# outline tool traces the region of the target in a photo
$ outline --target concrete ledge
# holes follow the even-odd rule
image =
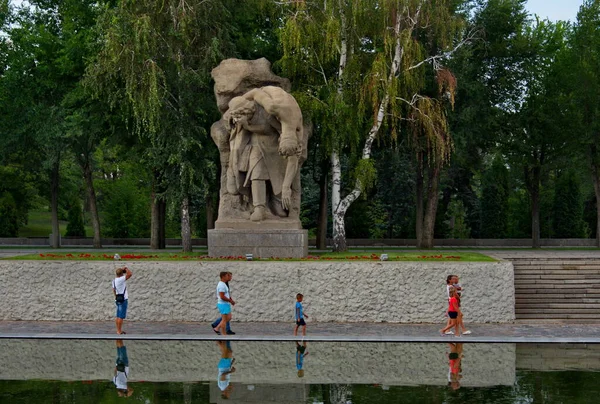
[[[210,257],[233,256],[244,256],[250,253],[255,257],[270,258],[268,257],[291,258],[302,258],[308,256],[308,231],[292,229],[288,230],[278,229],[261,230],[257,229],[217,229],[208,231],[208,253]]]
[[[300,292],[305,295],[305,310],[311,322],[379,322],[402,323],[444,323],[447,306],[445,282],[447,274],[459,274],[464,289],[462,308],[469,323],[504,323],[514,321],[514,277],[512,264],[508,262],[455,263],[451,262],[330,262],[295,261],[139,262],[128,263],[134,275],[128,283],[129,302],[128,321],[212,321],[217,316],[215,292],[219,271],[232,271],[234,275],[231,287],[236,304],[233,311],[234,321],[263,322],[293,322],[295,295]],[[111,282],[114,277],[115,266],[113,262],[91,261],[0,261],[0,283],[3,287],[0,297],[0,320],[97,321],[114,319],[115,311]]]

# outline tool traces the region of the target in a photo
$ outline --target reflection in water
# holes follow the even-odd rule
[[[295,369],[291,362],[292,346],[290,342],[236,342],[235,362],[231,343],[227,341],[214,342],[163,342],[129,341],[126,348],[121,340],[116,343],[117,353],[115,362],[115,343],[111,341],[70,341],[0,340],[0,397],[0,403],[23,404],[44,402],[107,403],[129,396],[137,402],[154,404],[188,402],[203,404],[250,403],[273,404],[359,404],[426,403],[430,404],[529,403],[592,403],[600,401],[600,345],[520,346],[464,343],[464,354],[468,361],[463,367],[463,343],[442,344],[326,343],[311,342],[309,362],[304,362],[309,350],[304,342],[294,342]],[[130,374],[129,359],[135,364],[135,374]],[[297,372],[307,366],[307,372],[299,379]],[[215,384],[214,363],[218,362],[218,376]],[[232,375],[241,364],[243,370]],[[457,341],[454,337],[446,342]]]
[[[449,343],[450,351],[448,354],[448,362],[449,366],[448,373],[448,383],[449,387],[453,390],[458,390],[460,387],[460,379],[462,379],[462,365],[463,347],[463,343]]]
[[[223,399],[228,399],[231,393],[233,386],[230,382],[231,374],[237,370],[233,366],[234,360],[230,341],[217,341],[217,345],[219,346],[221,355],[218,365],[218,378],[217,380],[218,386],[221,391]]]
[[[113,382],[117,390],[118,396],[123,397],[127,397],[131,396],[133,392],[132,388],[128,386],[129,368],[129,362],[127,353],[127,349],[122,340],[116,340],[117,351],[117,355],[114,372]]]
[[[303,370],[304,357],[309,354],[306,350],[307,346],[307,344],[304,340],[301,345],[299,342],[296,342],[296,362],[297,374],[299,378],[305,377],[304,376],[304,368]]]

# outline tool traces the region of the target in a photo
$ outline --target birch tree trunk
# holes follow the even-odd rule
[[[341,167],[338,153],[334,152],[332,155],[332,182],[333,180],[332,190],[337,189],[337,194],[332,193],[333,229],[333,250],[337,252],[347,250],[347,246],[345,234],[345,225],[344,218],[348,208],[361,194],[363,190],[363,185],[360,179],[356,179],[354,188],[344,199],[340,200],[339,185],[341,181]],[[393,60],[389,74],[387,79],[384,96],[378,107],[376,118],[369,132],[363,148],[361,159],[365,160],[370,159],[371,153],[372,145],[381,127],[389,102],[389,94],[388,90],[399,69],[403,54],[403,49],[401,44],[400,29],[401,18],[397,17],[394,28],[395,40],[395,47]],[[347,49],[343,60],[344,66],[346,62]],[[336,182],[338,183],[337,188],[334,188]],[[340,68],[341,69],[342,58],[341,57]],[[341,21],[345,24],[345,19]]]
[[[159,204],[157,200],[155,191],[153,189],[152,193],[151,212],[151,246],[150,244],[151,249],[160,249],[160,209]]]
[[[346,251],[347,247],[345,231],[345,220],[344,222],[345,210],[340,212],[341,190],[341,164],[339,154],[338,146],[335,145],[330,157],[332,168],[332,195],[331,199],[332,207],[332,221],[333,251]],[[338,97],[342,97],[343,91],[343,87],[344,71],[346,66],[348,55],[348,44],[346,35],[347,29],[347,24],[344,9],[345,3],[343,0],[339,0],[339,4],[341,25],[341,40],[340,57],[337,76],[338,84],[337,92]]]
[[[189,198],[186,194],[183,198],[181,205],[181,234],[182,240],[183,252],[192,252],[192,242],[190,221],[189,208]]]
[[[51,210],[52,232],[53,235],[51,248],[60,248],[60,233],[58,213],[59,186],[60,168],[60,152],[55,161],[52,165],[51,172]]]
[[[328,217],[327,211],[328,197],[328,181],[327,166],[326,164],[321,168],[323,169],[319,185],[320,190],[319,203],[319,209],[317,225],[316,240],[316,248],[322,250],[327,249],[326,242],[327,229]]]
[[[91,217],[93,232],[93,242],[94,248],[102,248],[101,240],[100,225],[96,196],[94,187],[91,167],[89,162],[85,162],[83,168],[83,172],[87,190],[89,202],[89,206]]]

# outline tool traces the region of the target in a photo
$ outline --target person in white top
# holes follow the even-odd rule
[[[116,324],[117,334],[127,334],[122,329],[123,322],[126,317],[128,304],[128,294],[126,281],[132,277],[132,273],[126,266],[121,268],[117,268],[116,273],[116,278],[112,282],[112,287],[116,305]]]
[[[117,352],[117,357],[115,365],[114,373],[113,382],[117,390],[118,397],[128,397],[132,395],[133,391],[132,387],[128,387],[127,381],[129,374],[129,365],[126,347],[124,345],[122,340],[116,340]]]
[[[217,307],[222,317],[221,321],[217,327],[213,329],[218,335],[226,335],[226,325],[231,319],[231,306],[235,305],[235,301],[231,299],[227,283],[231,281],[232,277],[231,272],[224,271],[220,273],[220,280],[217,286],[216,292],[217,300]]]

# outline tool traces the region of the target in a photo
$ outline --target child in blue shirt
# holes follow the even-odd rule
[[[303,294],[298,293],[296,297],[297,301],[295,307],[295,316],[296,326],[294,332],[295,337],[298,331],[298,327],[302,326],[302,335],[305,336],[306,334],[306,324],[304,320],[304,317],[308,318],[308,316],[304,314],[303,309],[302,303],[303,299]]]

